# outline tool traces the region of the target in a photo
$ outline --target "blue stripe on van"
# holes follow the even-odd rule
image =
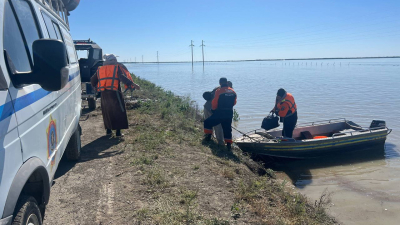
[[[69,81],[73,80],[74,78],[78,76],[79,72],[79,69],[78,71],[70,75],[69,76]]]
[[[5,104],[0,106],[0,121],[1,121],[7,118],[13,114],[13,110],[12,101],[10,101],[6,103]]]
[[[43,89],[39,89],[13,100],[15,112],[19,111],[33,103],[41,99],[51,93],[50,91],[47,91]]]
[[[20,97],[12,101],[10,101],[0,106],[0,122],[7,118],[13,114],[13,110],[15,109],[15,113],[16,112],[38,101],[46,96],[52,92],[48,91],[47,91],[41,88],[30,93]],[[79,75],[79,71],[78,71],[73,74],[69,75],[69,81],[73,80],[73,79]],[[13,107],[14,104],[14,109]]]

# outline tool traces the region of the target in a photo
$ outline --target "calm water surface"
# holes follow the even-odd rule
[[[259,128],[262,120],[273,107],[276,91],[282,87],[294,95],[298,107],[299,123],[336,118],[345,118],[367,127],[373,119],[385,120],[387,124],[393,131],[388,137],[385,147],[381,149],[372,149],[369,154],[362,152],[330,159],[280,162],[274,166],[281,176],[291,180],[300,192],[315,200],[326,190],[331,193],[332,202],[328,211],[345,224],[400,224],[400,97],[400,59],[356,59],[348,60],[284,61],[206,63],[204,70],[201,63],[195,63],[193,71],[190,63],[164,64],[127,64],[128,69],[135,74],[179,95],[189,96],[201,106],[206,102],[202,99],[202,92],[211,90],[217,86],[220,77],[226,77],[231,81],[238,96],[238,102],[235,108],[241,117],[237,127],[241,132]]]

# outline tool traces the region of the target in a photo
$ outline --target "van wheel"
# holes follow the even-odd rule
[[[42,217],[36,199],[32,197],[28,196],[21,196],[17,203],[16,212],[15,216],[13,220],[12,225],[42,225]]]
[[[88,101],[88,106],[90,110],[95,110],[96,108],[96,99],[94,98],[89,98]]]
[[[72,135],[66,149],[66,155],[68,160],[73,161],[77,161],[80,159],[81,147],[81,133],[80,131],[81,129],[79,124],[78,127]]]

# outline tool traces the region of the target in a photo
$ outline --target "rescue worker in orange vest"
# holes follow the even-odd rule
[[[271,112],[275,112],[278,116],[279,115],[283,124],[282,136],[285,137],[292,138],[293,134],[293,131],[297,123],[298,116],[297,115],[297,106],[293,97],[292,94],[288,93],[282,88],[280,88],[277,93],[276,99],[275,106],[271,111]]]
[[[213,131],[213,127],[221,124],[223,131],[224,136],[224,140],[227,145],[228,150],[231,150],[232,138],[232,130],[231,126],[233,117],[233,107],[236,103],[237,99],[237,96],[234,90],[228,86],[228,81],[225,77],[219,79],[220,86],[215,92],[214,97],[212,101],[212,110],[213,114],[204,121],[204,130],[205,136],[204,140],[210,142]]]
[[[203,109],[204,115],[204,119],[206,119],[212,115],[212,101],[215,95],[215,92],[220,86],[217,87],[212,90],[214,91],[209,92],[205,92],[203,93],[203,97],[206,101],[206,103],[204,105],[204,111]],[[218,145],[223,146],[225,145],[223,130],[221,124],[218,125],[213,127],[215,137],[216,137]],[[228,87],[232,88],[232,82],[230,81],[227,82],[228,86]]]
[[[124,100],[120,85],[120,81],[125,85],[125,89],[135,89],[139,90],[141,87],[134,83],[130,74],[126,67],[122,64],[118,63],[116,56],[113,54],[106,54],[104,57],[105,60],[102,66],[98,68],[96,72],[91,78],[91,83],[94,88],[96,86],[97,92],[101,92],[101,105],[104,124],[107,135],[112,135],[112,130],[116,130],[116,136],[121,138],[121,129],[128,129],[128,123]]]

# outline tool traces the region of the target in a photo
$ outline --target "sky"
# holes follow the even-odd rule
[[[74,39],[91,39],[103,48],[103,53],[113,53],[119,56],[119,61],[132,61],[143,62],[156,62],[158,53],[160,62],[183,61],[192,61],[190,42],[193,40],[193,56],[195,61],[202,61],[202,39],[204,43],[204,56],[206,61],[301,58],[400,56],[400,0],[279,0],[143,0],[81,0],[79,5],[69,16],[71,34]]]

